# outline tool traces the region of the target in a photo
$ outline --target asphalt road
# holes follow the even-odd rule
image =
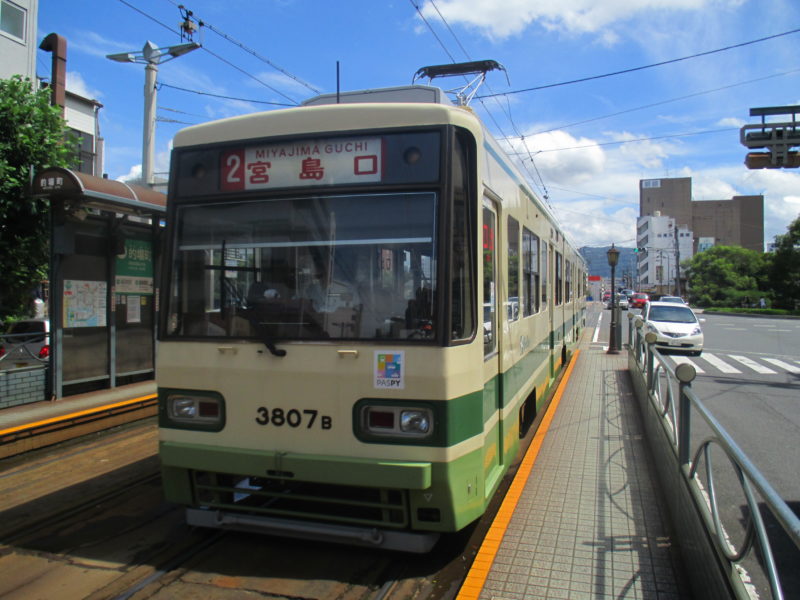
[[[787,502],[800,502],[800,480],[797,476],[797,466],[800,462],[800,339],[800,320],[708,314],[701,315],[706,346],[701,357],[670,356],[673,361],[691,362],[698,372],[693,385],[694,390],[754,464]]]

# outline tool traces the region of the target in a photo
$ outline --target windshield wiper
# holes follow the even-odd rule
[[[287,353],[285,349],[281,349],[277,348],[272,340],[268,337],[264,337],[261,341],[262,341],[271,354],[280,357],[284,357]]]
[[[247,318],[255,329],[261,341],[273,356],[282,357],[287,354],[286,350],[277,348],[272,337],[267,334],[266,329],[257,319],[249,316]]]

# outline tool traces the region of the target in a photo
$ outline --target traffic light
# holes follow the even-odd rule
[[[785,160],[781,155],[778,155],[774,163],[770,152],[751,152],[746,155],[745,164],[748,169],[781,168],[796,168],[800,167],[800,155],[795,151],[791,151],[786,154]]]

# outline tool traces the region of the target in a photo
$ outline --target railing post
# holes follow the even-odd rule
[[[653,346],[657,338],[656,334],[652,332],[648,332],[645,336],[645,343],[647,344],[646,359],[647,389],[652,392],[653,388],[654,368]]]
[[[677,366],[675,372],[677,378],[679,382],[679,403],[678,426],[678,457],[679,463],[682,467],[688,465],[690,460],[691,409],[691,403],[686,391],[691,389],[691,384],[696,376],[696,370],[694,366],[689,364],[684,363]]]

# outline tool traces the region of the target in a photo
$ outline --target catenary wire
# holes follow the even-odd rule
[[[535,154],[570,150],[590,148],[602,146],[620,145],[630,143],[663,139],[681,137],[736,131],[740,131],[736,128],[722,128],[720,129],[699,131],[642,138],[609,142],[603,142],[571,147],[538,150]],[[516,155],[524,154],[526,153],[516,153]]]
[[[544,200],[552,210],[552,207],[549,202],[549,193],[546,185],[536,165],[532,155],[530,155],[531,163],[538,178],[541,185],[537,184],[534,176],[530,172],[526,163],[522,162],[521,164],[528,174],[529,179],[532,184],[539,189]],[[472,60],[471,56],[464,46],[439,9],[434,0],[429,0],[429,2],[436,12],[439,18],[447,29],[467,59]],[[453,56],[448,50],[431,25],[422,13],[418,5],[413,0],[409,0],[417,11],[420,17],[439,43],[452,62],[456,62]],[[496,127],[501,139],[509,139],[504,132],[491,110],[488,108],[483,100],[478,99],[486,113]],[[513,129],[518,136],[524,139],[516,125],[510,111],[510,104],[507,111],[503,106],[499,99],[495,97],[495,100],[508,119]],[[486,82],[487,88],[491,91],[491,86]]]
[[[292,105],[297,105],[298,102],[241,68],[220,56],[203,46],[199,47],[215,58],[237,70],[289,101],[293,103]],[[143,11],[126,0],[117,0],[121,3],[151,20],[176,35],[180,35],[180,33]]]
[[[200,25],[206,27],[227,41],[237,46],[241,49],[308,89],[319,95],[321,91],[285,69],[276,64],[269,59],[261,55],[255,50],[247,46],[242,42],[225,33],[203,19],[197,18]],[[182,8],[184,5],[179,3],[174,0],[166,0],[178,8]]]
[[[650,64],[621,70],[613,72],[539,86],[499,93],[479,96],[485,98],[502,95],[508,95],[541,90],[578,83],[630,73],[679,62],[722,52],[770,40],[800,32],[800,28],[799,28],[753,40],[691,55]]]
[[[740,86],[758,82],[773,78],[784,76],[800,72],[800,68],[774,74],[750,80],[735,83],[717,88],[702,91],[678,97],[631,108],[616,112],[558,126],[548,129],[531,133],[530,136],[543,134],[565,129],[584,124],[618,116],[625,114],[692,98],[729,89]]]
[[[291,106],[296,106],[296,104],[291,104],[249,99],[235,97],[194,90],[173,85],[162,82],[159,82],[159,87],[165,87],[177,90],[195,94],[208,96],[222,99],[269,105],[288,107]]]

